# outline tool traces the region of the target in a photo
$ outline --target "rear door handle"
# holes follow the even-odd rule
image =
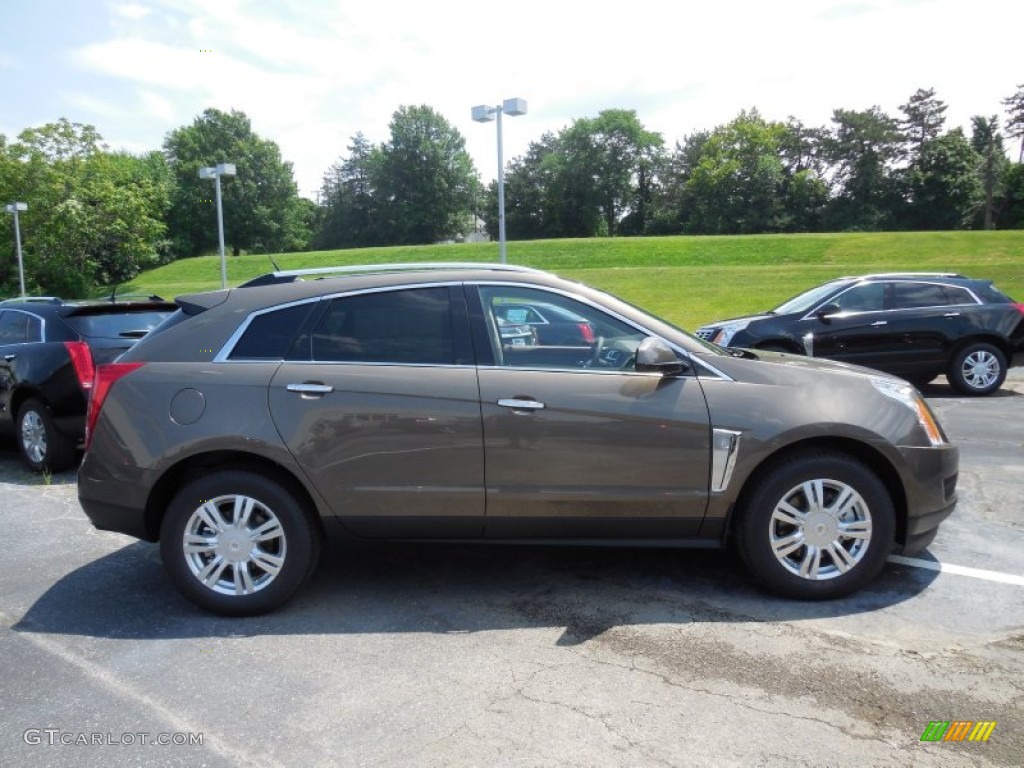
[[[534,400],[511,398],[506,399],[500,399],[496,402],[499,406],[521,411],[530,411],[541,410],[545,408],[545,404]]]
[[[9,362],[14,360],[17,356],[17,354],[8,354],[4,356],[5,361]]]
[[[286,389],[291,392],[295,392],[305,396],[321,396],[334,391],[333,386],[320,383],[306,382],[304,383],[292,383],[287,385]]]
[[[874,327],[887,325],[887,321],[876,321],[870,324],[872,325],[870,326]]]
[[[947,317],[959,317],[961,313],[959,312],[948,312],[950,313],[946,313],[942,316]]]

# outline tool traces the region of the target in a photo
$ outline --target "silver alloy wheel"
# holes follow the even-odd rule
[[[999,377],[1001,365],[997,357],[986,349],[977,349],[965,357],[961,366],[962,377],[967,384],[974,389],[981,390],[993,385]]]
[[[779,563],[791,573],[811,581],[821,581],[836,578],[850,571],[865,557],[872,535],[872,519],[867,503],[854,488],[840,481],[825,479],[814,479],[793,487],[777,503],[772,513],[769,532],[771,548]]]
[[[279,574],[286,558],[286,538],[280,521],[268,506],[249,496],[232,494],[218,497],[205,502],[192,513],[185,527],[182,544],[187,565],[197,580],[215,593],[235,596],[251,594],[266,588]]]
[[[41,464],[47,459],[47,446],[46,429],[40,414],[34,410],[26,410],[21,419],[21,439],[25,454],[34,464]]]

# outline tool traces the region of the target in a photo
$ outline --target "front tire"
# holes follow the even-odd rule
[[[757,485],[741,504],[735,537],[741,557],[758,582],[783,596],[800,599],[832,599],[851,594],[875,578],[883,567],[894,541],[895,511],[889,492],[875,473],[854,458],[841,453],[799,453],[752,479]]]
[[[75,458],[75,446],[73,441],[58,431],[48,409],[42,402],[33,398],[22,404],[18,412],[16,423],[16,439],[24,462],[34,472],[59,472],[73,465]]]
[[[206,610],[225,616],[251,616],[267,612],[285,603],[310,576],[319,558],[319,537],[304,507],[286,487],[272,478],[241,470],[222,470],[193,480],[182,488],[169,505],[161,527],[160,548],[164,566],[175,585],[188,599]]]
[[[1005,355],[996,347],[986,342],[974,342],[966,345],[956,354],[950,364],[947,376],[952,386],[961,393],[972,396],[987,395],[999,389],[1006,377],[1007,367]]]

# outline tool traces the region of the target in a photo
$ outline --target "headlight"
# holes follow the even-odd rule
[[[748,319],[724,324],[711,339],[712,342],[723,346],[727,346],[737,332],[745,329],[749,323]]]
[[[932,412],[927,404],[915,388],[911,384],[885,379],[872,377],[871,382],[880,393],[910,408],[915,414],[921,426],[932,444],[938,446],[948,442]]]

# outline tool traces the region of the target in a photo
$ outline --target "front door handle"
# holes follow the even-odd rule
[[[287,385],[286,389],[291,392],[295,392],[305,396],[321,396],[334,391],[333,386],[320,383],[308,382],[303,383],[292,383]]]
[[[870,326],[874,327],[887,325],[887,321],[876,321],[870,324],[872,325]]]
[[[534,400],[511,398],[500,399],[496,402],[499,406],[519,411],[533,411],[545,409],[545,404]]]
[[[942,316],[947,317],[959,317],[961,313],[959,312],[948,312],[950,313],[946,313]]]
[[[17,354],[6,354],[4,357],[5,361],[9,362],[14,360],[17,356]]]

